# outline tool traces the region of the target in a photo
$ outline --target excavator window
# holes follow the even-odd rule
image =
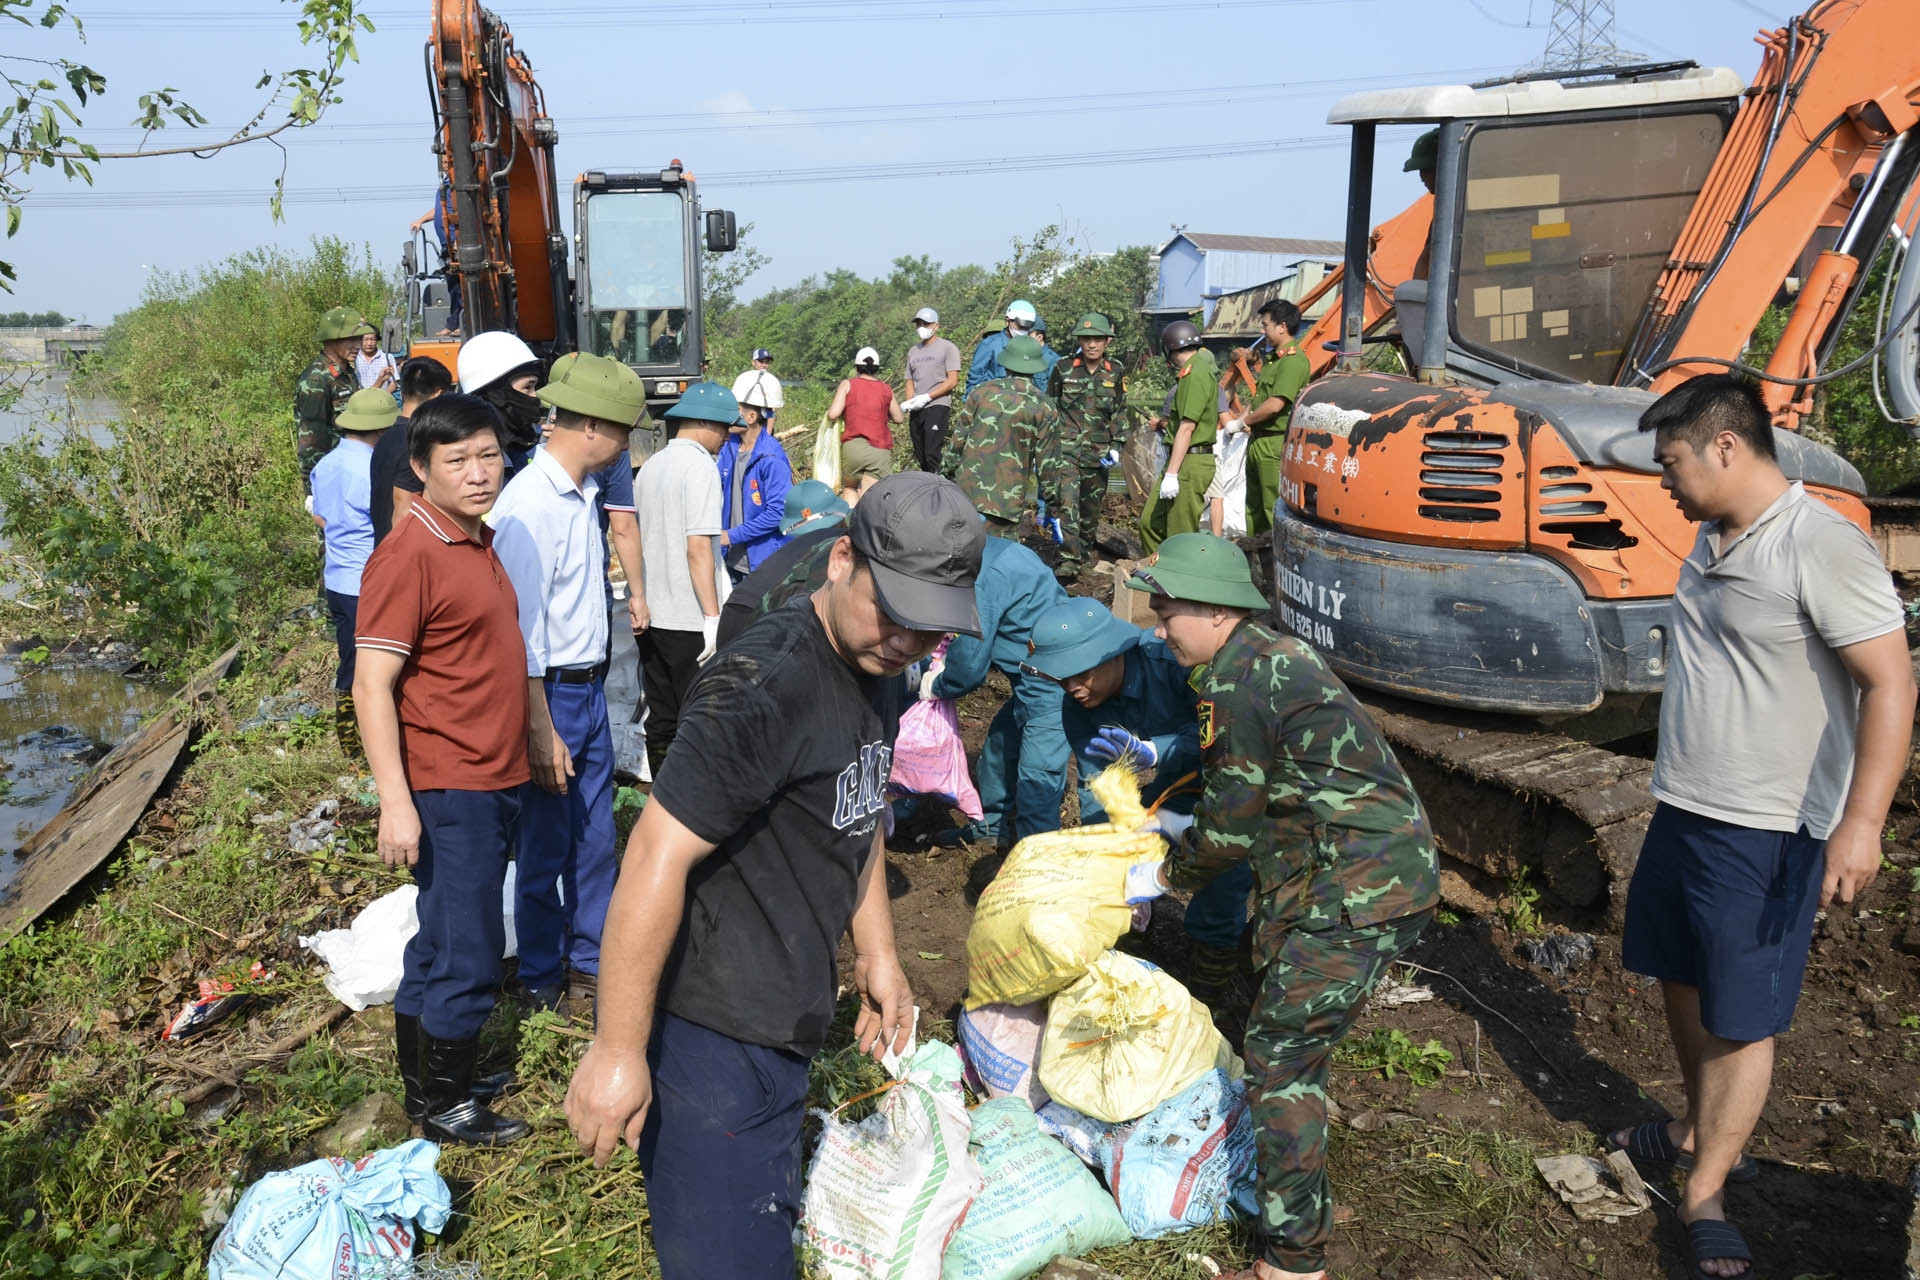
[[[1611,381],[1652,288],[1721,146],[1727,118],[1697,105],[1673,112],[1487,121],[1467,134],[1452,330],[1457,341],[1483,355],[1537,374],[1601,384]]]
[[[670,191],[603,191],[588,198],[583,252],[590,326],[583,337],[595,354],[609,355],[631,365],[678,364],[681,358],[687,314],[687,271],[683,195]]]

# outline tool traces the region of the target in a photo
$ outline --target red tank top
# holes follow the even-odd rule
[[[888,412],[892,399],[892,391],[888,384],[880,380],[855,376],[849,382],[843,417],[844,426],[843,440],[861,438],[882,449],[891,450],[893,442]]]

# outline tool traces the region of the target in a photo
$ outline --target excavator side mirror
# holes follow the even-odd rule
[[[734,251],[737,247],[737,233],[735,214],[730,210],[710,210],[705,213],[705,244],[708,251],[717,253]]]
[[[418,264],[415,243],[410,239],[403,247],[402,262],[404,275],[409,278],[413,277],[416,273]]]

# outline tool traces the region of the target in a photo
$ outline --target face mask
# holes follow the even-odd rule
[[[924,325],[915,327],[918,338],[922,341],[928,340],[933,336],[935,331],[931,327]]]
[[[515,390],[502,381],[483,390],[481,396],[499,410],[506,421],[511,445],[524,449],[538,440],[538,426],[546,411],[546,406],[534,396]]]

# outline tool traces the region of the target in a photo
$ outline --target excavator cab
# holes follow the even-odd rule
[[[622,360],[643,377],[656,414],[703,374],[702,248],[722,253],[733,249],[737,238],[731,212],[716,210],[702,216],[691,176],[677,162],[654,173],[586,172],[574,185],[576,335],[580,349]]]

